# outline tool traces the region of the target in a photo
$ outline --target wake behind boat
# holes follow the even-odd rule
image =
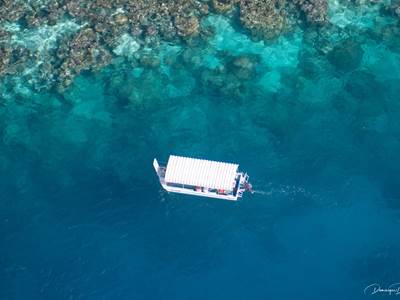
[[[153,160],[153,166],[159,178],[161,184],[164,189],[170,192],[201,196],[235,201],[242,197],[243,194],[246,190],[252,192],[252,186],[248,181],[249,177],[246,173],[240,172],[238,164],[229,163],[193,158],[170,155],[166,165],[160,165],[156,159]]]

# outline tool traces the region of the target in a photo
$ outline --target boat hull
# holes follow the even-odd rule
[[[229,195],[222,195],[210,192],[205,192],[197,191],[181,188],[167,186],[166,184],[161,184],[164,189],[169,192],[176,193],[191,195],[196,196],[200,196],[204,197],[220,199],[233,201],[237,201],[238,197],[237,196]]]

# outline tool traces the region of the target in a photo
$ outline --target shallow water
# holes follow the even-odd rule
[[[215,26],[216,36],[195,46],[163,44],[159,53],[160,67],[134,68],[127,56],[130,48],[119,48],[122,57],[97,73],[82,74],[63,94],[34,90],[24,76],[4,78],[1,87],[0,200],[0,299],[287,299],[291,298],[364,299],[364,287],[376,282],[385,287],[400,280],[400,242],[398,238],[400,199],[400,138],[400,44],[397,37],[381,33],[395,20],[373,8],[344,7],[332,2],[330,14],[334,24],[328,33],[317,34],[314,29],[301,28],[272,42],[253,41],[226,17],[210,16],[202,26]],[[249,173],[257,193],[236,203],[164,193],[150,165],[154,157],[165,160],[173,154],[236,162]],[[238,56],[250,57],[251,67],[234,65]],[[19,38],[34,41],[33,36],[29,34]],[[336,56],[328,51],[337,46]]]

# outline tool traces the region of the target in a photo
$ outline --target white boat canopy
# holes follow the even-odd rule
[[[166,169],[165,178],[165,183],[171,183],[204,187],[215,189],[233,190],[238,169],[238,164],[220,162],[170,155],[169,158]]]

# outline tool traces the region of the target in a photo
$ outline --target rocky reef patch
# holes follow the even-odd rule
[[[2,1],[0,12],[0,80],[12,85],[13,81],[35,90],[57,90],[61,93],[74,82],[74,77],[86,72],[96,72],[107,66],[125,63],[137,70],[157,72],[166,76],[167,85],[172,86],[169,81],[171,71],[183,68],[193,77],[220,91],[232,91],[242,95],[247,81],[256,80],[264,91],[277,91],[285,80],[292,80],[289,74],[294,71],[308,79],[316,77],[322,69],[332,68],[341,74],[356,71],[367,60],[371,58],[368,51],[383,41],[394,53],[399,50],[398,0],[372,1],[298,0],[293,1],[281,0],[246,0],[134,1],[120,0],[108,3],[101,1],[60,0],[56,1]],[[166,47],[178,49],[172,56],[165,52]],[[374,41],[376,45],[370,45],[370,41]]]
[[[175,0],[166,2],[157,0],[143,1],[120,0],[111,2],[99,0],[87,2],[78,0],[38,1],[15,1],[3,0],[0,6],[0,77],[15,74],[21,75],[22,69],[30,69],[25,74],[27,79],[36,89],[47,88],[57,88],[61,90],[70,85],[75,77],[83,71],[94,71],[109,64],[116,58],[121,56],[149,66],[148,52],[153,51],[152,57],[157,56],[158,50],[162,42],[178,44],[182,42],[194,47],[214,34],[201,25],[204,18],[212,14],[227,15],[233,23],[239,24],[255,40],[271,40],[294,30],[293,26],[304,21],[319,26],[325,26],[330,22],[327,14],[328,4],[327,0],[297,0],[293,2],[284,0],[191,0],[187,1]],[[396,13],[396,3],[388,7],[389,11]]]

